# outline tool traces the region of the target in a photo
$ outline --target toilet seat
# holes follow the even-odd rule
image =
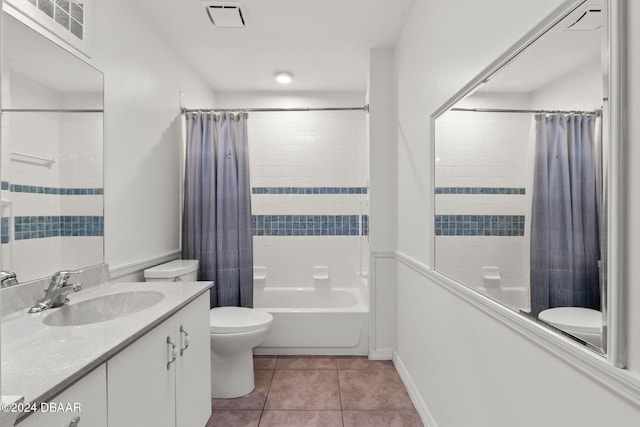
[[[231,334],[236,333],[249,332],[269,327],[273,320],[273,316],[264,310],[241,307],[216,307],[210,310],[210,333],[221,334]]]
[[[567,332],[594,334],[600,334],[602,329],[602,313],[599,311],[582,307],[558,307],[542,311],[538,316],[539,319]]]

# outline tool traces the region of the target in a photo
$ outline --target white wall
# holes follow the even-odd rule
[[[602,72],[602,64],[599,57],[561,77],[531,94],[531,109],[556,109],[579,110],[590,110],[598,108],[602,108],[603,101],[602,84],[603,79]]]
[[[431,202],[429,187],[429,115],[486,66],[506,50],[561,2],[557,0],[511,2],[506,0],[440,2],[433,0],[417,0],[396,49],[398,105],[399,114],[398,127],[398,235],[398,305],[396,357],[406,374],[423,414],[428,412],[438,426],[617,426],[635,426],[640,418],[640,409],[587,374],[581,372],[546,349],[435,283],[428,274],[430,224],[425,223]],[[640,201],[636,185],[640,180],[639,168],[629,168],[631,188],[626,197],[630,206],[628,255],[630,260],[640,256],[640,227],[630,219],[637,217]],[[635,286],[628,291],[630,337],[640,337],[640,290]],[[640,4],[629,2],[631,46],[640,46]],[[640,339],[629,340],[630,373],[620,372],[623,376],[638,378],[640,371]],[[640,113],[640,86],[632,81],[630,85],[629,118]],[[640,73],[640,52],[631,50],[629,77]],[[640,276],[640,267],[635,263],[629,263],[629,284]],[[635,163],[640,162],[640,149],[631,144],[628,157]],[[630,123],[631,140],[640,138],[640,123]]]
[[[396,315],[396,266],[391,256],[397,245],[397,151],[395,146],[396,112],[394,77],[394,51],[390,49],[374,49],[369,53],[368,100],[371,109],[367,117],[370,148],[371,181],[370,220],[371,224],[370,235],[371,254],[370,277],[370,293],[371,297],[370,316],[370,359],[391,359],[395,341]]]
[[[214,102],[213,92],[199,75],[192,71],[177,50],[171,48],[180,42],[159,39],[160,32],[145,20],[143,13],[124,0],[95,2],[95,28],[91,63],[104,73],[105,89],[104,109],[105,113],[105,257],[111,268],[121,273],[129,272],[128,266],[136,267],[136,263],[176,252],[179,247],[179,214],[181,124],[179,90],[184,92],[184,107],[211,106]]]

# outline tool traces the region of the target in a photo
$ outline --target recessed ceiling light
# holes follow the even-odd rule
[[[291,73],[287,72],[277,72],[275,76],[276,81],[281,84],[288,84],[292,82],[293,81],[293,77]]]

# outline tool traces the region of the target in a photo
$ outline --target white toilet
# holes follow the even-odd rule
[[[602,316],[602,312],[584,307],[557,307],[544,310],[538,315],[539,319],[553,326],[600,348],[602,347],[602,327],[603,321]]]
[[[243,396],[254,390],[253,348],[259,344],[266,338],[274,317],[268,312],[256,309],[237,307],[214,307],[210,312],[211,361],[212,381],[212,398],[233,398]]]
[[[270,313],[257,309],[237,307],[217,307],[210,310],[211,377],[212,391],[212,398],[233,398],[243,396],[250,393],[255,388],[253,362],[253,348],[262,342],[268,334],[273,317]],[[144,270],[145,281],[197,281],[198,260],[175,260]]]

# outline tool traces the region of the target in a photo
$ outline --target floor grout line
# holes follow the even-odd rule
[[[266,405],[269,395],[275,374],[279,359],[279,355],[275,355],[276,362],[272,371],[273,371],[271,375],[265,396],[265,397],[262,409],[258,423],[258,427],[260,426],[263,417],[266,409]]]
[[[339,363],[340,357],[328,357],[335,362],[334,367],[328,368],[326,366],[319,369],[313,367],[313,363],[307,364],[289,365],[294,367],[293,369],[287,368],[287,363],[284,363],[285,357],[278,355],[271,355],[268,364],[261,365],[259,370],[254,366],[254,371],[270,371],[269,383],[266,387],[264,398],[261,407],[252,406],[256,409],[246,408],[247,409],[236,408],[230,408],[226,410],[244,412],[255,411],[254,423],[257,417],[257,424],[252,424],[256,427],[264,426],[263,420],[266,423],[274,421],[273,416],[277,419],[283,415],[271,415],[269,419],[265,418],[267,410],[267,402],[271,393],[273,392],[274,378],[277,370],[284,371],[335,371],[337,388],[337,394],[339,406],[335,409],[308,409],[304,408],[294,409],[272,409],[276,412],[292,413],[326,413],[331,412],[336,415],[322,415],[322,417],[329,416],[337,425],[346,426],[346,421],[343,397],[343,385],[346,387],[349,383],[349,376],[342,378],[347,382],[343,384],[340,377],[340,372],[360,371],[377,370],[379,365],[374,364],[369,365],[360,361],[356,364],[346,363]],[[356,413],[351,415],[349,419],[353,421],[363,416],[367,417],[371,416],[358,413],[392,412],[400,414],[410,409],[391,408],[385,409],[380,408],[376,409],[372,408],[368,409],[356,410]],[[285,369],[277,369],[281,362]],[[306,417],[303,415],[291,415],[295,417]],[[340,418],[337,417],[336,411],[340,411]],[[414,407],[412,412],[417,412]],[[388,368],[384,366],[380,367],[384,369]],[[222,425],[227,425],[224,421]],[[309,387],[314,386],[311,383]],[[218,410],[224,410],[223,407]],[[412,421],[411,425],[415,425]]]

